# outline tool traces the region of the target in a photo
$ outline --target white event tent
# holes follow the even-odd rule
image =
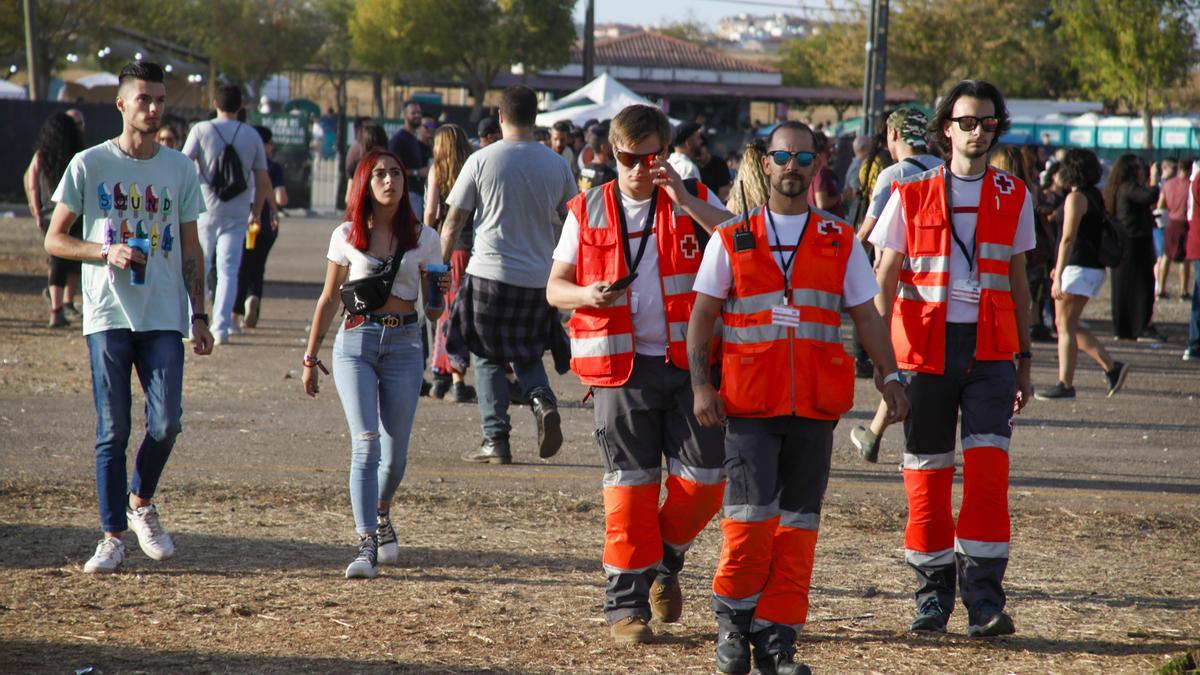
[[[658,106],[637,94],[605,72],[586,85],[572,93],[552,103],[549,110],[538,115],[536,123],[540,127],[549,127],[561,120],[567,120],[578,126],[589,120],[601,120],[610,119],[625,107],[635,104]],[[677,124],[677,120],[671,120],[672,125]]]

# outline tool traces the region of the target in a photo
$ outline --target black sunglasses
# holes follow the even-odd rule
[[[807,151],[791,152],[783,150],[779,150],[768,153],[776,165],[781,166],[785,166],[794,158],[798,166],[805,167],[811,166],[816,157],[815,153]]]
[[[639,163],[643,164],[646,168],[651,168],[655,159],[662,154],[663,150],[662,147],[658,150],[650,153],[638,154],[620,150],[616,150],[616,159],[623,165],[629,168],[633,168]]]
[[[984,117],[968,116],[961,116],[954,118],[948,118],[952,122],[957,122],[960,130],[969,132],[974,130],[981,123],[983,131],[988,133],[995,132],[999,124],[999,118],[995,116]]]

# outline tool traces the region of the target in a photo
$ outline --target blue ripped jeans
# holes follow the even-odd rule
[[[364,534],[376,532],[377,501],[390,502],[403,478],[407,461],[408,446],[420,390],[424,366],[420,335],[417,323],[391,328],[368,322],[348,330],[343,325],[334,342],[332,372],[348,423],[352,450],[349,485],[357,533]]]

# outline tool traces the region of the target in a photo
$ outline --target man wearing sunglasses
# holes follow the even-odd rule
[[[603,484],[606,530],[603,563],[607,578],[604,610],[616,642],[647,642],[654,636],[648,620],[679,621],[683,601],[678,578],[688,547],[721,506],[723,446],[721,430],[702,428],[694,418],[685,341],[687,322],[695,296],[692,286],[706,240],[714,227],[730,217],[716,196],[695,180],[686,184],[664,159],[670,132],[668,119],[658,108],[635,104],[622,110],[612,121],[608,132],[618,160],[618,179],[588,190],[571,201],[547,287],[547,300],[561,310],[575,310],[570,321],[572,368],[595,397],[596,437],[606,471]],[[667,457],[666,500],[659,506],[663,455]],[[712,365],[707,352],[699,365],[706,370]]]
[[[957,587],[968,613],[968,635],[982,637],[1014,633],[1014,624],[1006,613],[1002,584],[1009,555],[1010,524],[1007,503],[1010,440],[1014,415],[1030,400],[1029,294],[1024,253],[1036,245],[1032,201],[1023,181],[988,166],[988,152],[1010,123],[1002,93],[988,81],[968,80],[958,83],[941,101],[928,130],[951,158],[946,165],[897,181],[869,240],[881,254],[877,275],[882,291],[876,301],[880,313],[890,317],[894,348],[901,367],[915,372],[908,389],[913,411],[905,425],[905,449],[902,464],[909,509],[904,556],[917,575],[915,631],[944,631],[954,606]],[[961,411],[964,497],[957,522],[952,517],[951,491],[955,469],[955,431]]]
[[[854,401],[854,361],[843,349],[839,327],[843,310],[850,315],[869,355],[878,366],[875,382],[887,401],[892,422],[904,418],[908,405],[884,324],[871,301],[878,291],[867,256],[848,223],[824,211],[808,208],[807,189],[815,170],[814,135],[809,126],[790,120],[772,130],[761,166],[771,185],[767,204],[722,225],[707,246],[695,286],[696,302],[688,328],[688,349],[697,420],[704,426],[725,426],[724,546],[713,583],[713,604],[719,629],[715,660],[721,673],[749,673],[752,644],[759,672],[791,675],[810,671],[794,659],[796,637],[805,622],[821,507],[830,469],[834,426]],[[708,353],[717,316],[723,320],[722,379],[719,397],[700,361]]]

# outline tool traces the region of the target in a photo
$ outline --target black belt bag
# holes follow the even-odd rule
[[[384,268],[378,273],[343,283],[339,290],[342,303],[347,313],[358,315],[365,314],[381,307],[385,304],[390,296],[395,277],[403,259],[403,252],[397,261],[397,256],[394,252],[385,263]]]

